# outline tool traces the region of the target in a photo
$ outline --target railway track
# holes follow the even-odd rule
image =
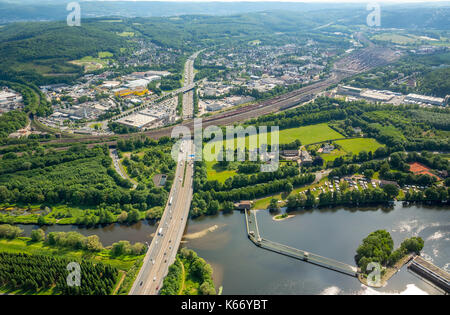
[[[335,65],[335,69],[329,78],[312,84],[291,92],[261,102],[225,112],[213,115],[202,120],[202,127],[213,125],[221,126],[230,125],[250,119],[288,109],[310,100],[318,93],[322,92],[328,87],[339,82],[343,79],[355,74],[337,70],[340,69],[349,69],[358,73],[368,71],[374,67],[394,61],[398,57],[392,50],[379,47],[372,47],[358,51],[338,61]],[[43,143],[53,144],[57,143],[62,144],[67,143],[84,142],[91,146],[98,144],[108,143],[110,145],[115,143],[121,139],[126,139],[138,135],[145,135],[154,139],[158,139],[164,136],[171,136],[173,126],[169,126],[158,129],[146,131],[140,133],[109,136],[91,136],[51,140]],[[180,126],[185,126],[193,130],[193,119],[181,122]]]

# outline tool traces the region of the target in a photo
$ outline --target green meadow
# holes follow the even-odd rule
[[[342,147],[342,149],[348,153],[350,152],[354,154],[358,154],[362,151],[367,151],[367,152],[371,151],[373,152],[380,147],[384,146],[378,142],[374,139],[370,138],[358,138],[356,139],[348,139],[335,141],[335,143]]]
[[[279,144],[286,144],[291,143],[298,139],[304,145],[336,139],[341,139],[345,137],[329,127],[326,123],[319,124],[288,129],[286,129],[279,131]],[[229,169],[221,169],[215,161],[206,161],[208,180],[217,180],[223,183],[226,179],[235,175],[237,170]],[[258,135],[245,136],[245,147],[249,149],[250,141],[254,141],[258,147]],[[210,152],[214,158],[216,157],[214,145],[217,145],[217,143],[212,142],[205,145],[206,150],[203,152]],[[243,146],[238,142],[238,139],[234,138],[234,148]],[[228,148],[230,145],[232,140],[225,140],[224,143]],[[271,144],[271,136],[269,132],[267,136],[267,143]]]

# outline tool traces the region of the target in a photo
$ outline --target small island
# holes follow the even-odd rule
[[[295,216],[293,215],[289,215],[288,213],[284,213],[284,214],[277,215],[273,217],[273,220],[276,221],[282,221],[287,219],[292,218]]]
[[[361,271],[358,278],[363,284],[373,287],[383,287],[391,277],[416,255],[419,255],[424,245],[423,239],[419,237],[413,237],[406,239],[401,243],[400,247],[394,250],[394,243],[390,233],[384,230],[378,230],[371,233],[363,239],[362,244],[358,247],[355,259],[357,265]],[[377,274],[373,263],[381,265],[380,278],[376,280]]]

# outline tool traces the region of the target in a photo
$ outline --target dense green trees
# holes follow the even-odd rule
[[[112,243],[111,252],[113,256],[130,255],[140,255],[144,254],[146,250],[146,246],[143,244],[138,242],[132,245],[131,245],[129,241],[120,241],[113,244]]]
[[[176,74],[178,75],[170,75],[162,78],[160,85],[160,89],[164,91],[169,91],[181,88],[181,81],[182,77],[181,74]]]
[[[46,243],[51,246],[64,247],[77,250],[81,249],[94,252],[102,250],[103,246],[100,241],[98,236],[94,235],[86,237],[79,233],[74,231],[72,232],[50,232],[47,238]]]
[[[392,266],[402,258],[409,253],[414,253],[419,254],[424,245],[423,239],[419,237],[412,237],[403,241],[398,249],[393,250],[394,244],[390,233],[384,230],[377,230],[377,231],[370,233],[367,237],[363,239],[362,244],[358,247],[355,259],[356,263],[363,273],[365,273],[367,265],[372,262],[378,263],[383,266]]]
[[[16,111],[11,111],[0,115],[0,138],[4,138],[8,136],[10,134],[18,130],[19,129],[24,128],[27,124],[27,116],[24,112],[15,110]]]
[[[211,209],[209,205],[213,202],[217,201],[221,203],[233,201],[237,202],[241,200],[253,200],[257,198],[284,191],[289,187],[296,187],[311,183],[315,180],[315,174],[307,174],[305,175],[299,175],[284,179],[271,181],[255,185],[246,186],[242,188],[237,188],[226,191],[215,191],[214,189],[197,191],[194,195],[191,205],[191,215],[195,217],[204,214],[214,214],[215,212],[210,213]]]
[[[33,242],[37,242],[42,241],[45,239],[45,232],[41,229],[36,229],[31,232],[31,238]]]
[[[366,268],[369,263],[374,262],[379,263],[382,265],[386,265],[394,247],[394,243],[390,234],[390,233],[384,230],[377,230],[377,231],[370,233],[367,237],[363,239],[362,244],[358,247],[356,257],[355,255],[355,260],[359,268],[360,267],[362,272],[366,272]]]
[[[185,248],[182,248],[178,253],[176,261],[169,268],[169,272],[165,279],[164,278],[163,286],[160,292],[161,295],[176,295],[180,293],[182,283],[184,281],[186,286],[185,291],[180,294],[183,294],[215,295],[216,292],[212,278],[212,267],[208,264],[193,251]],[[182,263],[184,265],[185,277],[183,280],[183,268]],[[189,282],[189,288],[187,287]]]
[[[74,148],[66,152],[39,154],[29,156],[25,155],[16,159],[0,161],[0,198],[2,202],[32,204],[55,204],[65,202],[77,205],[98,205],[102,203],[111,204],[121,203],[128,204],[140,203],[144,192],[130,191],[124,189],[133,186],[128,181],[121,178],[111,167],[111,161],[105,148],[83,149]]]
[[[161,295],[178,295],[181,287],[183,271],[182,273],[182,265],[181,267],[182,262],[177,258],[173,264],[169,267],[169,270],[167,275],[164,279],[163,285],[160,292]]]
[[[167,199],[168,191],[164,188],[154,187],[151,175],[145,183],[134,190],[129,190],[132,184],[118,175],[116,171],[112,169],[112,162],[107,148],[101,147],[90,149],[82,147],[73,147],[67,151],[26,154],[20,157],[8,157],[0,160],[0,200],[4,203],[37,204],[54,205],[62,203],[66,203],[77,206],[95,206],[97,210],[87,211],[85,215],[77,217],[76,223],[91,226],[98,224],[105,224],[116,222],[118,216],[123,209],[127,214],[126,223],[134,223],[142,217],[139,211],[145,211],[151,208],[165,205]],[[149,153],[143,157],[142,163],[149,163],[159,168],[151,170],[151,174],[156,171],[168,174],[173,171],[175,162],[169,157],[160,158],[158,163],[158,157]],[[42,214],[38,218],[40,225],[47,224],[46,218]],[[152,152],[159,152],[156,146]],[[167,187],[170,189],[170,179]],[[146,177],[145,171],[142,176]]]
[[[416,105],[405,105],[397,106],[382,104],[371,104],[364,101],[346,102],[342,100],[320,97],[311,103],[297,108],[248,120],[248,124],[255,125],[278,126],[282,129],[333,121],[345,121],[346,127],[360,127],[365,136],[374,138],[388,146],[389,153],[406,150],[410,151],[433,150],[448,151],[450,147],[450,142],[445,131],[450,130],[450,113],[448,109],[436,108],[427,109],[421,108]],[[376,156],[380,156],[384,153],[380,150]]]
[[[23,234],[23,230],[16,226],[14,226],[7,224],[3,224],[5,225],[0,225],[0,238],[2,238],[13,239],[22,235]]]
[[[80,280],[80,286],[69,286],[66,279],[68,278],[70,272],[67,268],[71,260],[48,256],[10,253],[0,252],[0,286],[14,290],[19,289],[26,291],[36,292],[40,290],[48,290],[53,288],[54,293],[66,295],[106,295],[111,293],[117,279],[118,271],[113,267],[100,263],[94,264],[85,260],[81,260],[79,264],[81,268]]]

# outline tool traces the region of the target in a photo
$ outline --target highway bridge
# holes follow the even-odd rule
[[[191,139],[183,139],[179,153],[177,167],[174,182],[162,217],[157,230],[148,249],[139,273],[129,293],[131,295],[153,295],[158,294],[162,286],[164,277],[167,275],[169,266],[175,261],[177,252],[187,223],[193,192],[194,161],[190,157],[190,152],[193,152],[193,143]]]
[[[245,215],[247,231],[248,236],[253,243],[259,247],[290,257],[314,264],[328,269],[354,277],[358,276],[359,271],[357,267],[344,263],[299,249],[265,239],[261,237],[257,221],[256,211],[252,210],[245,211]]]

